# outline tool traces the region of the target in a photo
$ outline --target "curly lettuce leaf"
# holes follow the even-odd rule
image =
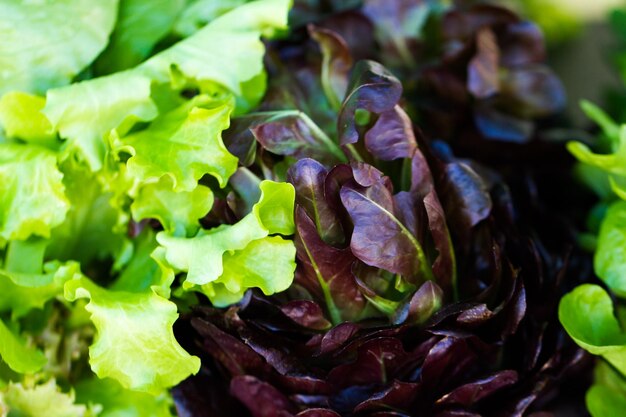
[[[95,66],[99,73],[111,73],[131,68],[144,60],[150,53],[156,44],[168,34],[182,9],[185,5],[185,0],[122,0],[120,6],[117,23],[106,49],[99,57]]]
[[[0,201],[0,243],[13,239],[26,239],[32,235],[49,237],[52,229],[63,222],[70,205],[64,193],[63,176],[57,167],[55,153],[40,147],[14,144],[2,144],[0,148]]]
[[[287,245],[293,246],[292,242],[283,243],[276,239],[264,240],[249,246],[253,242],[274,234],[290,235],[294,233],[294,225],[293,216],[295,193],[293,186],[289,184],[264,181],[260,183],[261,197],[253,207],[251,212],[234,225],[223,225],[207,231],[201,229],[196,236],[188,239],[176,237],[162,232],[157,235],[157,239],[165,251],[165,260],[173,269],[188,272],[184,285],[189,288],[195,285],[205,286],[214,282],[225,286],[232,294],[229,300],[237,300],[243,293],[246,282],[252,283],[267,293],[272,293],[277,288],[284,287],[286,282],[293,280],[293,271],[295,254]],[[240,266],[244,271],[251,266],[250,254],[263,252],[263,244],[269,250],[273,248],[277,250],[277,258],[262,256],[270,264],[268,269],[259,261],[255,271],[253,266],[249,274],[237,273],[233,271]],[[209,297],[215,297],[210,287],[203,287]],[[281,273],[281,277],[273,276],[272,271]],[[224,305],[230,302],[220,302],[215,298],[211,299]],[[223,300],[228,297],[218,297]],[[240,251],[250,253],[236,253]]]
[[[181,74],[189,79],[202,84],[211,94],[216,92],[215,84],[227,88],[236,98],[239,112],[245,111],[258,103],[265,91],[266,77],[263,65],[264,46],[260,39],[260,35],[269,36],[286,27],[290,0],[260,0],[237,8],[215,20],[192,36],[155,55],[140,65],[129,70],[51,90],[47,94],[47,102],[43,112],[63,138],[67,139],[68,154],[78,151],[94,171],[101,170],[105,151],[103,136],[123,124],[127,129],[136,121],[150,121],[157,116],[158,110],[150,96],[152,83],[166,83],[180,79]],[[174,82],[175,87],[185,86],[184,82]]]
[[[226,88],[238,98],[238,112],[247,111],[259,102],[265,92],[266,80],[263,64],[264,46],[260,39],[261,36],[272,36],[278,31],[287,29],[287,14],[292,0],[260,0],[240,6],[214,20],[192,36],[147,60],[138,69],[159,82],[167,82],[181,73],[189,79],[199,82],[207,82],[216,83]]]
[[[52,379],[45,383],[31,387],[20,383],[14,384],[9,384],[6,389],[0,392],[0,401],[4,400],[10,416],[31,417],[38,417],[42,416],[51,417],[95,417],[97,414],[95,410],[83,405],[75,403],[75,394],[71,391],[68,393],[61,392],[55,381]]]
[[[200,227],[199,219],[208,213],[213,204],[213,194],[210,188],[200,185],[191,191],[185,191],[177,192],[172,189],[171,181],[161,180],[157,183],[153,183],[143,186],[131,206],[132,215],[135,221],[152,218],[159,220],[165,231],[174,236],[189,236],[195,234]]]
[[[214,305],[218,307],[225,307],[242,299],[245,292],[250,288],[260,288],[266,296],[285,291],[292,283],[296,266],[295,260],[296,250],[293,242],[277,236],[260,239],[250,242],[244,249],[225,253],[223,257],[223,273],[216,282],[217,286],[210,283],[201,286],[202,292],[207,295]]]
[[[123,149],[132,155],[127,162],[129,174],[142,183],[155,182],[165,176],[171,178],[174,191],[192,191],[196,188],[198,180],[205,174],[209,174],[216,178],[221,186],[225,186],[229,178],[237,169],[237,158],[226,149],[221,137],[222,131],[228,128],[233,107],[232,101],[213,101],[204,95],[197,98],[158,118],[146,129],[120,139],[119,149]]]
[[[2,21],[0,28],[0,69],[0,95],[12,90],[18,90],[44,95],[47,89],[67,84],[104,49],[116,20],[118,0],[104,0],[96,2],[88,0],[57,0],[53,1],[0,1],[0,14]]]
[[[33,373],[38,371],[46,364],[46,359],[43,353],[29,347],[17,336],[0,320],[0,359],[3,361],[13,370],[20,373]]]
[[[45,99],[42,97],[21,92],[15,91],[6,94],[0,98],[0,124],[8,137],[13,139],[18,138],[27,142],[49,147],[53,149],[59,145],[55,134],[49,121],[41,112],[45,105]]]
[[[103,137],[126,121],[148,121],[154,119],[158,113],[156,106],[150,97],[151,87],[151,80],[137,72],[127,71],[74,84],[69,86],[48,91],[46,105],[43,112],[63,139],[67,139],[68,155],[78,151],[94,172],[101,169],[104,157],[105,147]]]
[[[85,278],[67,281],[65,285],[65,297],[69,302],[81,298],[86,298],[90,300],[85,309],[91,313],[91,318],[97,330],[97,336],[89,350],[91,369],[101,378],[113,378],[126,388],[158,395],[165,388],[175,385],[190,375],[197,373],[200,367],[200,360],[190,355],[179,345],[174,336],[172,327],[178,316],[175,304],[151,291],[140,293],[105,290]]]

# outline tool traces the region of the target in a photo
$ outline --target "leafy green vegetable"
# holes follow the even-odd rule
[[[49,121],[41,112],[45,105],[45,99],[36,95],[15,91],[4,95],[0,100],[0,125],[4,126],[6,133],[9,138],[18,137],[25,141],[45,145],[53,146],[57,145],[56,136]]]
[[[0,28],[0,37],[3,41],[0,46],[0,95],[15,90],[45,95],[46,90],[67,84],[104,49],[116,20],[118,0],[103,0],[95,3],[89,0],[60,0],[39,2],[15,1],[7,1],[0,3],[0,14],[2,21]]]
[[[0,147],[0,200],[0,243],[13,239],[23,240],[33,235],[49,237],[52,228],[62,223],[69,208],[69,204],[64,194],[64,187],[62,183],[62,174],[57,168],[55,155],[46,149],[38,147],[13,144],[5,144]]]
[[[120,4],[117,23],[106,49],[100,56],[95,64],[96,70],[100,73],[110,73],[131,68],[139,63],[148,56],[157,43],[169,33],[178,15],[182,10],[185,4],[185,0],[122,0]]]
[[[41,416],[60,417],[89,417],[97,415],[94,411],[84,405],[75,404],[75,396],[73,392],[67,393],[60,392],[54,380],[51,380],[46,383],[38,386],[31,387],[27,387],[21,384],[10,384],[4,392],[0,391],[0,399],[3,399],[8,408],[10,416],[37,417]]]
[[[179,270],[167,260],[168,250],[156,238],[190,240],[234,228],[252,237],[240,246],[227,246],[214,258],[223,280],[191,290],[215,293],[216,302],[223,306],[240,300],[249,288],[259,287],[268,294],[285,290],[294,279],[295,247],[287,237],[293,233],[293,189],[290,185],[230,179],[238,169],[238,158],[229,152],[221,138],[235,112],[240,115],[258,103],[265,93],[264,44],[260,38],[281,34],[286,28],[290,0],[237,1],[209,12],[204,2],[127,0],[107,0],[94,4],[81,0],[6,3],[0,4],[0,65],[0,245],[0,416],[171,416],[170,388],[199,370],[200,360],[184,350],[174,337],[173,326],[179,311],[198,299],[174,279]],[[242,219],[258,195],[265,195],[265,202],[255,206],[248,220]],[[231,213],[231,219],[214,214],[219,211]],[[202,8],[203,13],[195,18],[189,14]]]
[[[265,238],[269,235],[275,234],[290,235],[294,233],[293,215],[295,194],[293,186],[286,183],[278,183],[266,180],[260,183],[261,196],[250,213],[234,225],[223,225],[208,231],[200,230],[194,238],[181,238],[162,232],[156,238],[165,249],[165,260],[174,269],[187,272],[185,283],[189,288],[195,285],[202,286],[203,291],[217,305],[231,304],[241,298],[246,287],[258,287],[268,294],[286,289],[293,278],[295,251],[292,242],[284,241],[281,237]],[[212,287],[217,284],[225,285],[217,291]]]
[[[206,174],[214,176],[223,188],[226,184],[228,179],[237,169],[237,158],[228,152],[221,139],[221,132],[228,127],[230,114],[233,108],[232,101],[214,102],[205,96],[199,96],[186,104],[158,118],[146,129],[121,139],[121,148],[131,154],[127,164],[130,175],[142,183],[157,181],[164,176],[169,176],[173,182],[173,191],[193,191],[199,179]]]
[[[174,338],[172,326],[177,317],[176,305],[154,293],[133,293],[106,290],[97,286],[87,279],[82,278],[69,281],[65,284],[65,296],[70,302],[80,298],[87,298],[91,301],[85,307],[90,314],[98,333],[95,342],[90,348],[90,363],[93,370],[100,378],[112,377],[127,388],[157,394],[165,387],[174,385],[189,375],[198,371],[200,366],[200,361],[183,350]]]
[[[177,192],[172,189],[171,181],[168,176],[156,183],[147,184],[141,188],[131,207],[133,218],[138,221],[151,218],[157,219],[163,226],[165,231],[175,236],[182,236],[194,234],[199,228],[198,220],[209,212],[213,204],[213,194],[210,188],[200,185],[191,191],[183,191]]]
[[[10,368],[17,372],[24,373],[33,373],[41,369],[46,362],[46,359],[42,353],[26,346],[25,343],[9,330],[4,323],[0,319],[0,358],[7,363]]]

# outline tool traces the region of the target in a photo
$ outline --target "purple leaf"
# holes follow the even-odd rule
[[[352,67],[352,58],[345,41],[336,33],[332,30],[309,25],[308,30],[311,37],[319,44],[323,56],[321,79],[325,93],[329,101],[334,108],[339,109],[340,105],[344,98],[348,87],[349,73]]]
[[[301,272],[298,276],[300,284],[311,289],[314,293],[322,296],[332,319],[335,324],[339,323],[344,320],[354,319],[358,318],[366,303],[358,288],[351,271],[352,265],[356,260],[349,248],[343,249],[337,249],[323,242],[319,235],[315,226],[302,207],[298,206],[296,210],[296,236],[295,241],[299,263],[298,267]]]
[[[346,97],[342,104],[338,119],[338,129],[341,146],[356,143],[359,137],[356,127],[355,114],[358,109],[366,110],[377,115],[393,109],[400,99],[402,92],[402,86],[399,80],[380,64],[373,61],[364,60],[357,63],[353,70]]]
[[[343,185],[340,193],[343,204],[350,215],[354,224],[354,229],[350,244],[353,254],[365,263],[418,281],[432,278],[432,272],[420,243],[415,236],[401,221],[396,212],[396,205],[387,183],[382,179],[367,188],[356,183]]]
[[[411,121],[405,111],[397,104],[393,109],[380,114],[379,118],[371,129],[369,129],[365,135],[365,146],[370,153],[375,157],[386,161],[402,158],[410,158],[415,152],[417,145],[415,134]]]
[[[287,180],[295,187],[296,193],[296,203],[304,209],[309,216],[314,220],[316,228],[324,242],[333,245],[339,245],[344,243],[346,239],[343,233],[343,229],[340,220],[326,198],[325,185],[328,172],[325,167],[313,159],[306,158],[298,161],[288,170]]]
[[[460,405],[468,407],[472,406],[477,402],[495,393],[500,390],[510,386],[516,383],[518,379],[518,375],[516,371],[510,370],[505,370],[488,377],[477,380],[459,387],[437,400],[437,404],[442,405]]]
[[[232,395],[240,401],[247,407],[254,417],[292,417],[293,408],[288,399],[279,391],[271,385],[251,376],[237,376],[231,380],[230,389]]]

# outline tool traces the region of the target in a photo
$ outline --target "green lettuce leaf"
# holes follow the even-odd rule
[[[190,288],[194,285],[199,285],[212,301],[221,305],[229,304],[240,299],[246,289],[253,286],[258,287],[268,294],[285,289],[293,281],[294,257],[293,241],[283,241],[280,237],[265,239],[268,235],[278,234],[289,235],[294,233],[293,215],[295,194],[293,186],[287,183],[278,183],[266,180],[260,183],[261,197],[253,207],[251,212],[234,225],[223,225],[207,231],[201,229],[194,238],[175,237],[163,232],[157,234],[157,239],[165,251],[165,259],[168,265],[175,270],[188,272],[184,286]],[[217,295],[223,289],[228,290],[230,294]],[[262,256],[253,262],[252,256]]]
[[[98,417],[173,417],[170,409],[172,402],[166,391],[163,392],[156,397],[145,393],[133,391],[125,389],[115,381],[111,379],[102,379],[93,378],[79,382],[76,386],[76,402],[84,404],[95,404],[102,407],[102,411],[98,415]]]
[[[590,414],[594,417],[609,417],[626,415],[626,380],[623,375],[620,375],[606,363],[601,361],[596,367],[594,374],[594,384],[588,391],[586,395],[586,403]]]
[[[174,110],[156,119],[147,129],[120,139],[118,149],[127,151],[132,155],[127,162],[129,174],[142,183],[155,182],[166,175],[172,179],[174,191],[194,191],[198,181],[205,173],[214,176],[223,188],[237,167],[237,158],[228,152],[221,138],[222,131],[228,127],[233,106],[232,101],[213,101],[205,96],[199,96],[193,100]]]
[[[26,344],[17,336],[12,333],[7,327],[1,319],[0,322],[0,358],[13,370],[20,373],[34,373],[41,369],[46,364],[46,359],[43,353],[26,346]]]
[[[107,290],[99,287],[86,278],[76,279],[65,283],[65,296],[68,301],[73,301],[79,298],[86,298],[90,300],[86,307],[97,330],[97,336],[89,350],[91,369],[101,378],[113,378],[126,388],[158,395],[165,388],[175,385],[190,375],[197,373],[200,367],[200,360],[188,354],[175,340],[172,327],[177,317],[176,305],[153,292],[137,293]]]
[[[626,202],[620,201],[610,206],[601,225],[597,243],[597,247],[594,259],[594,268],[596,273],[607,285],[614,292],[621,297],[626,297],[626,253],[623,248],[626,248]]]
[[[44,384],[31,387],[26,387],[20,383],[14,384],[9,384],[6,389],[0,392],[0,399],[3,399],[9,411],[9,416],[24,417],[94,417],[98,414],[93,410],[84,405],[75,404],[75,396],[73,392],[65,393],[61,392],[53,379]]]
[[[223,272],[217,281],[201,286],[202,292],[207,295],[214,305],[218,307],[225,307],[242,299],[246,290],[250,288],[260,288],[266,296],[286,290],[292,283],[296,266],[295,259],[296,250],[292,241],[278,236],[273,236],[250,242],[244,249],[225,253],[223,257]]]
[[[199,220],[208,213],[213,204],[213,194],[210,188],[200,185],[191,191],[185,191],[177,192],[173,190],[171,181],[162,179],[157,183],[148,184],[142,187],[131,206],[132,214],[135,221],[152,218],[159,220],[165,231],[174,236],[189,236],[195,234],[200,227]]]
[[[74,84],[69,86],[48,91],[46,105],[43,112],[63,138],[68,140],[66,146],[69,156],[78,151],[94,172],[101,169],[104,157],[105,147],[104,136],[124,122],[131,123],[138,120],[147,121],[154,119],[157,115],[157,109],[150,97],[151,80],[143,75],[131,71],[127,71]]]
[[[185,0],[121,0],[117,23],[106,49],[97,60],[95,67],[99,73],[110,73],[128,69],[138,64],[146,58],[157,43],[169,33],[174,23],[185,4]]]
[[[166,257],[168,263],[174,268],[188,272],[186,282],[190,284],[203,285],[216,280],[224,271],[222,259],[224,252],[243,249],[252,241],[263,238],[271,234],[281,233],[286,235],[293,234],[294,227],[293,220],[293,209],[295,196],[294,187],[286,183],[278,183],[266,180],[260,183],[262,193],[259,202],[253,206],[252,212],[234,225],[223,225],[207,231],[201,229],[197,236],[188,239],[175,237],[165,233],[158,233],[157,238],[158,242],[167,250]]]
[[[177,19],[174,26],[174,31],[181,36],[187,37],[192,35],[214,19],[246,3],[251,0],[223,0],[219,1],[211,0],[191,0]]]
[[[18,90],[44,95],[47,89],[67,84],[104,49],[116,20],[118,0],[103,0],[95,2],[88,0],[56,0],[40,2],[36,1],[0,1],[0,14],[2,21],[0,28],[0,69],[0,96],[11,90]]]
[[[161,82],[166,82],[177,77],[178,71],[188,78],[197,82],[207,82],[216,83],[226,88],[238,98],[238,112],[246,111],[258,103],[264,94],[266,83],[263,59],[265,48],[259,36],[272,36],[287,27],[287,13],[291,5],[291,0],[260,0],[240,6],[214,20],[192,36],[149,59],[138,68],[152,78]]]
[[[575,342],[586,350],[593,354],[602,356],[621,372],[626,375],[626,335],[621,329],[618,321],[613,313],[613,303],[606,291],[597,285],[585,284],[576,288],[562,298],[559,307],[559,318],[565,329]]]
[[[6,135],[10,138],[17,138],[32,143],[50,147],[54,149],[59,145],[55,134],[49,121],[41,112],[45,105],[45,99],[42,97],[21,92],[12,92],[6,94],[0,98],[0,125],[4,128]]]
[[[55,153],[40,147],[14,144],[2,144],[0,148],[0,217],[0,246],[4,240],[19,239],[25,239],[32,235],[46,237],[50,236],[51,229],[63,222],[69,208],[69,204],[64,194],[64,189],[61,172],[57,168]]]
[[[106,191],[106,187],[113,187],[117,184],[108,181],[103,175],[92,173],[90,169],[72,159],[68,159],[60,167],[63,174],[63,183],[65,187],[65,194],[70,203],[70,207],[64,222],[52,230],[46,253],[47,259],[75,260],[86,266],[95,260],[105,260],[111,257],[118,262],[123,262],[122,258],[128,250],[127,224],[129,216],[122,208],[114,206],[114,193]],[[123,193],[125,187],[118,187]]]

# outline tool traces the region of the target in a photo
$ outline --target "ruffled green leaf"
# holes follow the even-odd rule
[[[209,188],[201,185],[189,192],[185,191],[177,192],[172,189],[171,181],[162,180],[157,183],[148,184],[141,188],[131,207],[133,218],[137,221],[151,218],[159,220],[165,231],[174,236],[187,236],[195,234],[200,227],[199,219],[208,213],[213,204],[213,194]]]
[[[211,101],[207,96],[200,96],[193,100],[155,120],[147,129],[120,139],[119,148],[128,151],[133,155],[127,162],[129,174],[142,183],[155,182],[165,176],[171,177],[174,191],[194,191],[198,181],[205,173],[214,176],[223,188],[237,167],[237,158],[228,152],[220,135],[229,125],[233,105],[232,101]]]
[[[223,257],[223,273],[215,283],[220,285],[207,284],[202,286],[202,292],[206,294],[215,306],[224,307],[240,300],[248,288],[259,288],[264,294],[269,295],[280,292],[285,291],[292,283],[296,266],[295,259],[296,250],[292,241],[276,236],[252,241],[244,249],[225,253]]]
[[[68,140],[66,146],[69,154],[78,151],[94,172],[102,167],[105,151],[104,136],[124,122],[131,123],[138,120],[147,121],[154,119],[157,115],[157,109],[150,97],[151,80],[136,72],[126,71],[48,91],[46,105],[43,112],[63,138]]]
[[[18,239],[25,239],[32,235],[49,237],[51,229],[62,223],[69,208],[68,202],[64,194],[64,189],[61,172],[57,168],[55,154],[43,148],[32,146],[13,144],[2,144],[0,148],[0,211],[0,245],[3,240]]]
[[[273,234],[291,235],[294,231],[293,215],[295,194],[293,186],[289,184],[264,181],[260,183],[261,195],[259,202],[254,205],[251,212],[234,225],[224,225],[208,231],[202,230],[193,238],[188,239],[175,237],[161,232],[156,238],[165,250],[165,260],[174,269],[188,272],[184,286],[205,285],[216,281],[223,286],[227,281],[233,294],[230,300],[238,298],[245,291],[243,282],[259,283],[258,287],[268,291],[284,286],[285,281],[293,279],[293,274],[288,278],[284,276],[277,278],[267,276],[259,262],[259,276],[251,275],[247,278],[233,278],[229,268],[237,268],[237,264],[248,265],[250,254],[238,253],[234,251],[249,251],[259,252],[260,245],[270,245],[280,249],[281,253],[278,258],[270,258],[270,264],[278,271],[287,271],[293,264],[294,255],[287,261],[289,249],[277,240],[267,240],[247,248],[253,242]],[[204,286],[204,291],[211,297],[211,290]],[[233,266],[226,266],[227,261],[233,261]],[[287,262],[279,265],[279,260]],[[221,277],[227,280],[222,282]],[[292,242],[287,244],[293,246]]]
[[[263,96],[265,89],[265,73],[263,65],[264,46],[260,39],[261,36],[273,36],[277,31],[286,29],[288,11],[292,0],[260,0],[240,6],[214,20],[192,36],[151,58],[138,68],[159,82],[167,82],[179,72],[183,74],[189,79],[199,82],[209,81],[225,87],[238,98],[238,111],[245,111],[254,106]]]
[[[36,372],[42,368],[46,362],[45,356],[40,352],[29,347],[6,327],[2,320],[0,320],[0,359],[3,361],[13,370],[20,373],[32,373]]]
[[[10,416],[29,417],[94,417],[98,414],[93,410],[84,405],[75,404],[75,396],[73,392],[65,393],[61,392],[52,378],[44,384],[31,387],[26,387],[20,383],[16,384],[9,384],[5,390],[0,392],[0,400],[3,399],[7,406]]]
[[[12,90],[18,90],[40,94],[44,94],[47,89],[67,84],[105,48],[116,19],[118,0],[103,0],[95,2],[88,0],[57,0],[53,1],[0,1],[0,14],[2,21],[0,28],[0,69],[0,95]]]
[[[89,301],[85,308],[91,313],[91,318],[97,330],[97,336],[89,351],[92,370],[101,378],[113,378],[126,388],[158,395],[165,388],[173,386],[200,369],[200,360],[190,355],[179,345],[174,336],[172,327],[178,316],[175,304],[153,292],[135,293],[107,290],[97,286],[86,278],[69,281],[65,285],[65,297],[70,301],[86,297]]]
[[[73,160],[68,160],[60,166],[64,176],[65,193],[70,203],[70,208],[64,222],[52,231],[46,253],[47,259],[76,260],[87,266],[94,260],[104,260],[111,257],[117,262],[122,262],[121,258],[128,248],[127,223],[129,216],[119,207],[113,206],[114,200],[114,193],[106,191],[105,187],[116,187],[125,196],[125,189],[102,175],[92,173],[91,170]]]
[[[45,105],[45,99],[42,97],[21,92],[12,92],[6,94],[0,98],[0,125],[4,128],[6,135],[10,138],[18,138],[25,141],[55,148],[58,144],[55,134],[49,121],[41,112]]]

